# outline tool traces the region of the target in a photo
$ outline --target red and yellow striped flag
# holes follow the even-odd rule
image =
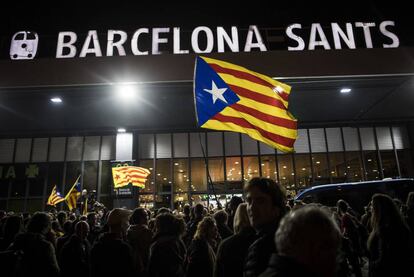
[[[285,152],[292,152],[294,143],[297,137],[297,121],[288,110],[288,99],[291,87],[264,75],[249,70],[243,67],[219,60],[199,56],[196,61],[194,87],[194,94],[199,126],[203,128],[232,131],[244,133],[253,138]]]
[[[150,172],[148,169],[140,167],[130,166],[121,166],[119,167],[113,167],[112,169],[112,173],[113,177],[114,187],[117,188],[123,187],[131,183],[134,186],[141,187],[139,188],[143,188],[145,187],[145,183]]]

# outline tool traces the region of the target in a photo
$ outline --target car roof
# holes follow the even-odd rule
[[[295,196],[295,200],[300,199],[311,192],[315,192],[328,191],[338,187],[345,188],[349,188],[368,185],[383,183],[409,181],[414,182],[414,178],[401,178],[397,179],[385,178],[386,179],[371,181],[354,182],[344,183],[339,183],[323,185],[313,186],[306,189],[302,191],[297,195]]]

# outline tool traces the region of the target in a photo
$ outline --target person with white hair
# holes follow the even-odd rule
[[[319,277],[328,277],[335,276],[336,268],[336,259],[340,243],[340,232],[338,226],[333,220],[329,212],[322,207],[318,207],[314,205],[308,205],[288,213],[281,221],[279,227],[275,235],[275,242],[278,253],[272,255],[267,270],[259,277],[268,277],[275,276],[279,277],[296,276]]]

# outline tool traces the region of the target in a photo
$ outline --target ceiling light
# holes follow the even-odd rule
[[[61,98],[59,97],[53,97],[55,98],[51,98],[50,101],[54,103],[62,103],[63,102]]]
[[[130,100],[135,96],[136,92],[136,86],[128,84],[124,84],[126,85],[121,85],[117,86],[116,91],[118,97],[124,100]]]
[[[125,133],[126,131],[126,129],[124,128],[118,128],[117,131],[119,133]]]
[[[346,94],[351,92],[351,88],[343,88],[339,91],[341,92],[339,93]]]

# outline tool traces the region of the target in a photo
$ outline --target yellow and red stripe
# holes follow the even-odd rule
[[[265,143],[286,152],[292,152],[294,143],[297,137],[297,121],[288,110],[288,99],[290,92],[290,86],[275,80],[269,77],[237,65],[209,58],[202,57],[209,65],[223,80],[229,87],[241,100],[225,108],[201,126],[204,128],[233,131],[244,133],[255,139]]]

